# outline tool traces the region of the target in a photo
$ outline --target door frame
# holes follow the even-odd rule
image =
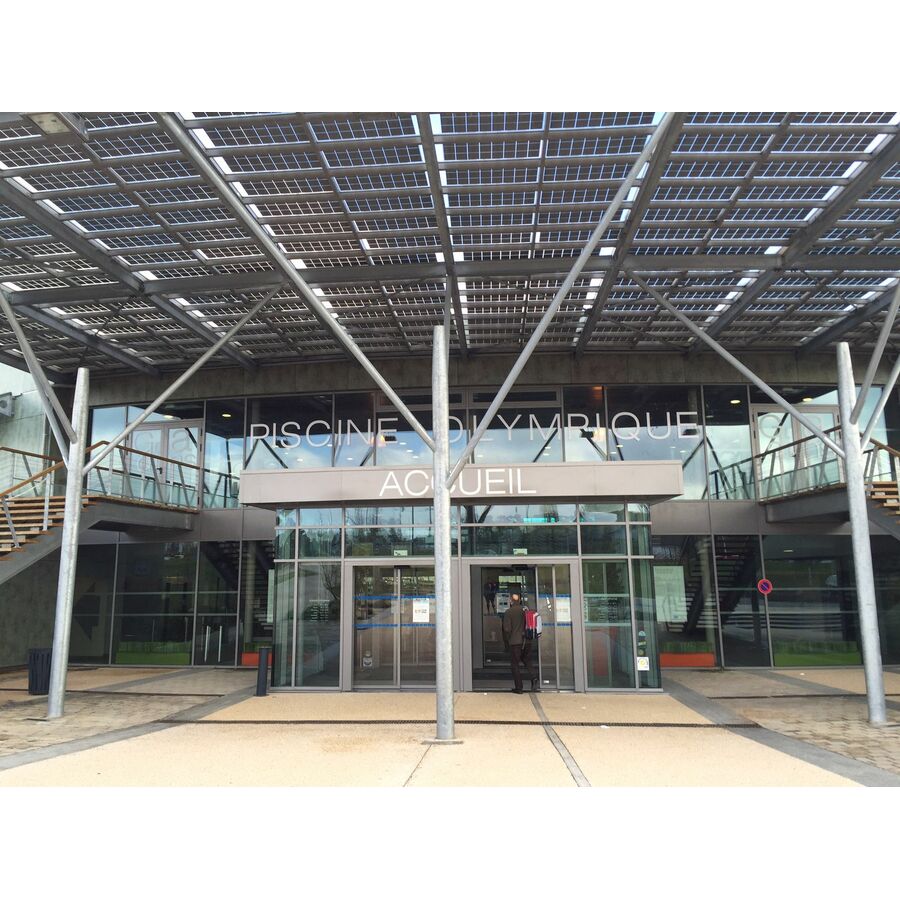
[[[387,568],[407,567],[412,568],[435,568],[434,557],[344,557],[342,564],[341,591],[342,624],[341,631],[340,691],[419,691],[434,692],[435,685],[404,685],[399,680],[399,670],[394,684],[356,688],[353,681],[355,636],[354,621],[354,567]],[[458,570],[455,559],[451,570],[451,593],[453,604],[454,642],[459,642],[459,587]],[[453,661],[453,691],[460,690],[460,669],[457,652]],[[400,646],[398,630],[394,653],[396,667]],[[397,575],[395,570],[395,589]]]
[[[798,433],[802,425],[795,417],[776,404],[750,403],[750,410],[751,448],[754,461],[754,476],[759,486],[762,478],[766,477],[761,468],[759,457],[762,452],[757,420],[758,414],[773,413],[780,413],[786,415],[791,425],[791,440],[782,445],[776,445],[773,450],[803,439]],[[824,413],[834,416],[835,426],[839,427],[841,423],[839,406],[835,404],[820,404],[812,403],[803,405],[803,411],[814,415]],[[801,458],[799,464],[794,467],[795,472],[806,469],[808,465],[805,448],[802,444],[797,450]],[[843,472],[842,461],[837,457],[839,472]]]
[[[161,431],[162,437],[159,455],[167,460],[171,459],[169,452],[170,432],[178,428],[197,428],[197,459],[196,463],[197,481],[195,487],[197,502],[197,508],[203,508],[204,482],[204,470],[203,461],[204,457],[205,423],[204,419],[174,420],[144,422],[136,427],[128,439],[127,446],[134,449],[134,436],[143,431],[148,431],[155,428]],[[165,466],[166,472],[164,483],[168,482],[169,465],[168,461]]]
[[[460,682],[462,691],[473,692],[472,621],[472,568],[523,566],[534,567],[537,590],[537,565],[569,565],[572,598],[571,607],[574,675],[575,679],[575,692],[586,692],[586,671],[581,558],[575,554],[570,556],[466,557],[458,560],[459,572],[457,579],[460,589],[453,594],[458,597],[459,612],[458,616],[459,626],[455,639],[460,641],[460,652],[455,654],[462,669]]]

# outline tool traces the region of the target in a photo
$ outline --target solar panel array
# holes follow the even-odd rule
[[[454,300],[453,350],[473,355],[514,350],[528,337],[662,117],[652,112],[362,113],[252,113],[190,112],[177,116],[241,201],[362,348],[373,357],[429,354],[432,326],[443,321],[449,286]],[[872,345],[900,269],[900,113],[680,113],[542,339],[542,351],[569,352],[686,350],[697,340],[629,278],[633,270],[732,350],[821,348],[840,338],[861,349]],[[43,362],[58,373],[84,365],[105,371],[179,369],[195,358],[284,276],[152,113],[0,114],[0,278]],[[340,356],[336,341],[288,283],[214,363],[250,365]],[[7,323],[0,320],[0,359],[15,360],[19,353]]]

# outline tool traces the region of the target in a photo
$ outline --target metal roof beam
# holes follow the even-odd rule
[[[734,321],[745,312],[750,305],[781,276],[783,270],[796,267],[798,259],[809,252],[818,240],[839,221],[856,202],[876,185],[879,179],[900,161],[900,138],[893,136],[876,156],[870,159],[859,175],[826,206],[821,215],[796,234],[783,252],[774,257],[780,265],[761,276],[706,329],[708,335],[713,338],[720,334]],[[692,344],[692,351],[700,348],[699,340]]]
[[[679,139],[686,114],[675,113],[668,131],[651,158],[626,222],[620,232],[608,274],[604,276],[592,309],[578,339],[575,350],[576,357],[580,357],[584,352],[616,281],[623,262],[632,246],[633,240],[668,164],[673,150]],[[675,227],[678,223],[667,223],[666,227]]]
[[[42,310],[26,306],[16,306],[16,311],[51,330],[68,338],[83,346],[104,354],[122,365],[135,369],[147,375],[159,376],[160,371],[157,367],[117,346],[111,342],[102,339],[90,332],[78,328]]]
[[[418,420],[364,353],[352,337],[313,291],[309,285],[244,203],[228,185],[225,178],[205,157],[198,143],[181,122],[172,113],[159,113],[157,118],[164,130],[173,140],[250,232],[256,244],[263,249],[274,265],[284,273],[322,324],[335,336],[339,345],[353,356],[392,402],[397,410],[430,449],[434,450],[434,441]]]
[[[458,345],[463,358],[468,354],[467,337],[458,286],[458,275],[453,254],[453,243],[449,228],[448,211],[445,205],[439,167],[435,147],[435,139],[428,114],[418,112],[417,117],[434,210],[443,253],[447,284],[451,292],[454,319]]]
[[[144,294],[144,283],[131,271],[117,262],[76,231],[54,216],[52,212],[40,204],[31,200],[25,193],[14,187],[5,178],[0,180],[0,201],[12,207],[30,220],[45,229],[49,234],[76,251],[79,255],[93,263],[101,270],[122,284],[125,289],[121,293],[126,295],[130,292],[140,295]],[[152,303],[210,344],[216,343],[217,336],[192,317],[179,314],[171,310],[160,298],[147,296]],[[246,355],[226,346],[222,352],[244,368],[255,368],[255,363]],[[13,305],[18,307],[17,298],[13,297]],[[94,339],[100,343],[105,343],[98,338]]]
[[[800,353],[807,353],[822,350],[830,344],[840,340],[843,336],[890,307],[894,294],[893,285],[888,285],[881,295],[854,311],[844,315],[833,324],[804,341],[799,347]]]
[[[690,271],[711,274],[773,269],[780,263],[775,256],[759,254],[724,255],[654,255],[626,256],[621,270],[664,274]],[[425,264],[309,268],[304,270],[305,279],[311,287],[331,288],[343,285],[400,282],[445,281],[446,269],[441,263]],[[270,271],[158,279],[144,283],[138,296],[146,299],[163,294],[182,296],[261,290],[274,286],[283,280],[278,272]],[[454,264],[458,277],[472,279],[563,278],[572,256],[543,259],[466,261]],[[67,305],[99,303],[128,297],[130,291],[113,284],[59,288],[39,288],[13,292],[10,299],[12,306]],[[810,255],[795,259],[791,271],[819,271],[872,273],[888,277],[896,273],[898,257],[887,255]],[[595,257],[588,261],[583,273],[605,273],[610,270],[612,257]],[[0,280],[15,282],[17,277],[4,278],[0,267]],[[35,275],[20,280],[39,280]]]

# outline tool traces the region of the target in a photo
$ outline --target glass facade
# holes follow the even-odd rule
[[[753,429],[758,428],[764,448],[771,423],[764,409],[771,399],[746,385],[653,385],[631,386],[592,384],[512,390],[475,452],[475,462],[509,464],[635,460],[680,460],[684,470],[684,499],[753,500],[759,495],[751,459],[754,452]],[[199,495],[204,508],[236,508],[241,471],[368,466],[430,466],[432,454],[380,392],[333,392],[166,403],[146,421],[167,432],[137,431],[131,445],[177,457],[203,469]],[[451,458],[456,461],[493,398],[495,389],[451,390],[450,438]],[[835,426],[836,393],[833,386],[775,386],[825,427]],[[91,442],[114,437],[143,410],[141,405],[93,408],[91,415]],[[900,414],[890,404],[873,431],[873,438],[886,442],[900,434]],[[400,395],[427,430],[431,429],[431,397],[422,391]],[[873,410],[881,394],[877,385],[870,392],[864,417]],[[781,431],[778,440],[799,439],[807,432]]]
[[[587,687],[660,686],[660,667],[859,665],[861,659],[849,535],[745,533],[660,534],[642,505],[537,502],[533,503],[453,506],[453,552],[462,563],[544,560],[543,584],[571,579],[572,602],[582,603]],[[340,684],[342,565],[347,561],[386,560],[427,570],[434,550],[430,506],[282,509],[269,539],[141,543],[93,544],[81,547],[72,635],[72,661],[140,665],[256,665],[260,646],[277,645],[275,681],[286,686],[332,688]],[[772,408],[770,398],[745,385],[587,385],[514,389],[476,452],[476,463],[503,463],[680,460],[684,473],[684,500],[702,501],[711,509],[726,501],[756,502],[778,479],[753,470],[753,453],[802,439],[807,432]],[[203,508],[238,514],[240,471],[368,466],[431,466],[431,453],[386,399],[374,390],[252,398],[196,400],[165,404],[135,433],[135,444],[202,469],[195,484],[182,484]],[[893,538],[872,536],[884,663],[900,664],[900,568]],[[493,396],[493,389],[466,388],[451,391],[450,448],[457,459]],[[835,426],[837,399],[833,386],[775,386],[825,428]],[[111,439],[144,408],[139,404],[91,410],[91,442]],[[890,403],[872,435],[885,443],[900,440],[900,408]],[[430,394],[405,392],[402,398],[430,430]],[[797,470],[824,466],[810,447],[794,455]],[[398,647],[404,646],[403,602],[397,587]],[[776,590],[766,599],[755,588],[760,577],[772,579]],[[866,402],[869,413],[881,397],[876,386]],[[553,559],[577,560],[577,579],[568,562],[558,567]]]

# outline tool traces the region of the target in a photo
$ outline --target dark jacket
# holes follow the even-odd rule
[[[514,646],[523,644],[525,640],[525,607],[520,603],[518,604],[511,604],[508,610],[504,613],[502,626],[505,643]]]

